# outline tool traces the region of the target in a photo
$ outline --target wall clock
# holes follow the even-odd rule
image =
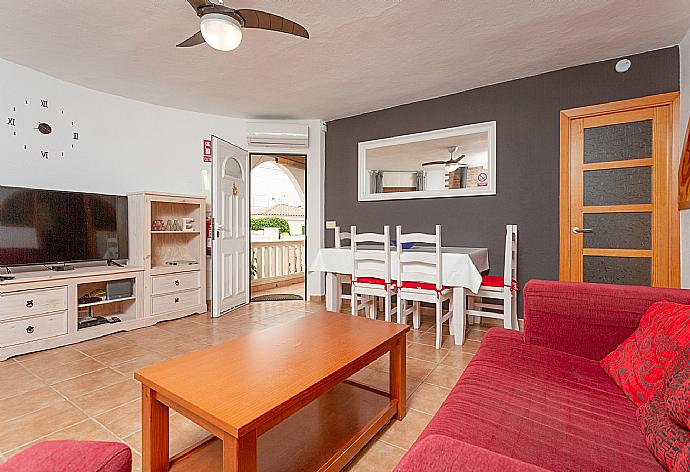
[[[47,159],[64,157],[76,148],[80,137],[74,121],[66,115],[64,109],[54,104],[47,99],[27,99],[10,107],[6,121],[6,126],[12,138],[17,141],[21,149],[38,158]]]

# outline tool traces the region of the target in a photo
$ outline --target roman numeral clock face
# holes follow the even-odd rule
[[[66,157],[76,149],[80,139],[79,132],[74,121],[66,115],[65,110],[47,99],[28,99],[10,107],[5,121],[6,127],[17,149],[25,153],[31,158],[44,159],[60,159]]]

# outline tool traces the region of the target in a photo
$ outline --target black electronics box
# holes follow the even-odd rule
[[[125,298],[129,298],[133,296],[132,289],[132,280],[128,279],[120,280],[110,281],[106,282],[106,292],[108,300],[113,300]]]

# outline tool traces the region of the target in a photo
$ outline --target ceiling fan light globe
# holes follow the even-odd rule
[[[445,165],[445,171],[449,173],[456,171],[458,168],[459,170],[460,164],[458,163],[448,163],[446,164]]]
[[[223,51],[228,51],[236,49],[240,44],[242,40],[242,32],[240,23],[232,17],[226,15],[213,13],[202,16],[200,27],[203,38],[209,45],[215,49]]]

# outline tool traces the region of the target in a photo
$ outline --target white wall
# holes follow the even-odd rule
[[[202,162],[202,142],[213,134],[246,149],[247,120],[185,111],[148,104],[84,88],[0,59],[0,127],[0,184],[4,185],[121,194],[141,190],[194,194],[205,194],[201,170],[210,171],[210,165]],[[311,120],[308,156],[308,215],[309,256],[313,257],[323,241],[323,197],[324,141],[319,120]],[[313,286],[308,286],[309,293],[323,294],[323,279],[317,274],[310,277]],[[49,123],[55,131],[46,137],[34,129],[41,120]],[[50,159],[42,159],[40,150],[50,149]],[[72,121],[79,136],[79,141],[73,141]],[[8,117],[16,117],[16,126],[8,126]],[[48,100],[48,109],[40,107],[40,100]]]
[[[690,115],[690,30],[680,44],[680,78],[681,82],[680,113],[680,140],[679,149],[682,149],[684,139],[687,133],[686,129]],[[681,243],[681,286],[684,288],[690,288],[690,210],[683,210],[680,215]]]

